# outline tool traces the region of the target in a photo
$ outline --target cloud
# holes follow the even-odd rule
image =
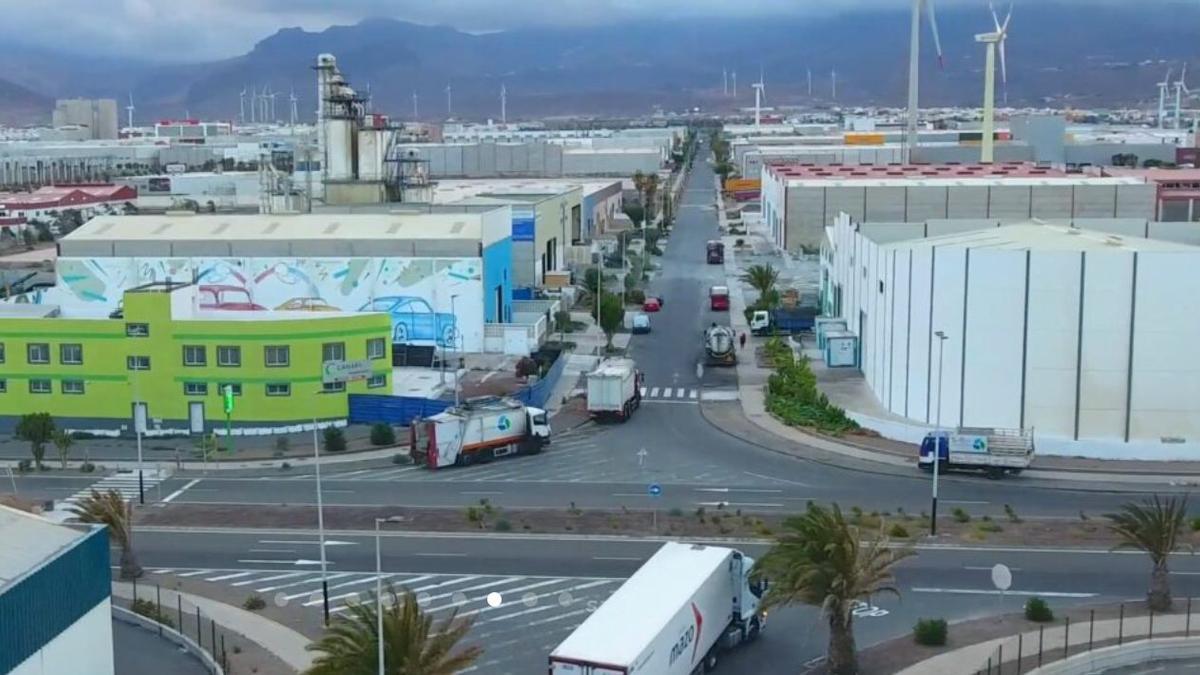
[[[351,24],[368,17],[388,17],[421,23],[450,25],[463,30],[498,30],[527,25],[583,25],[637,19],[665,20],[701,17],[728,18],[839,12],[882,7],[904,9],[909,0],[191,0],[119,0],[111,3],[92,0],[0,0],[5,17],[0,36],[26,45],[65,48],[87,55],[137,56],[157,61],[199,61],[239,55],[280,28],[298,26],[315,32],[337,24]],[[961,4],[983,0],[939,0],[939,5]]]

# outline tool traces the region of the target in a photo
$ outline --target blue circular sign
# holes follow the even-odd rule
[[[511,422],[507,416],[501,416],[497,422],[497,426],[500,431],[508,431],[511,427]]]
[[[648,492],[650,496],[655,497],[659,497],[662,493],[662,486],[656,483],[649,484]]]

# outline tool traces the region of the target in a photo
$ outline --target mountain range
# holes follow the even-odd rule
[[[754,105],[750,83],[763,74],[767,105],[830,103],[832,72],[836,70],[838,105],[903,105],[907,76],[908,12],[900,8],[847,11],[828,17],[724,20],[686,19],[616,23],[586,27],[533,27],[480,34],[389,19],[370,19],[317,32],[287,27],[262,40],[244,55],[210,63],[162,64],[154,61],[96,57],[34,47],[9,49],[0,90],[0,124],[47,123],[53,98],[77,96],[134,99],[138,121],[182,116],[234,119],[239,115],[239,93],[248,86],[275,90],[277,118],[288,118],[288,93],[295,91],[301,119],[312,119],[316,79],[310,67],[319,52],[335,53],[342,71],[361,92],[369,85],[375,110],[411,119],[415,92],[423,119],[445,119],[447,111],[446,85],[452,87],[453,115],[466,118],[499,117],[501,82],[507,87],[509,116],[513,119],[571,114],[632,115],[689,107],[726,110]],[[1157,81],[1189,60],[1200,66],[1200,42],[1195,41],[1195,26],[1200,25],[1200,2],[1157,2],[1152,10],[1133,2],[1085,5],[1048,0],[1017,2],[1007,41],[1008,84],[997,96],[1015,106],[1086,107],[1157,104]],[[927,26],[923,26],[922,106],[978,105],[982,95],[983,47],[974,41],[974,34],[991,30],[992,18],[983,4],[954,3],[938,13],[946,65],[938,67]],[[738,96],[723,95],[722,69],[738,72]],[[807,92],[810,69],[814,93]]]

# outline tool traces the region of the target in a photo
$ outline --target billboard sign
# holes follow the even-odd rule
[[[363,380],[371,376],[373,372],[373,363],[369,360],[346,361],[342,360],[332,360],[323,362],[322,369],[322,383],[333,383]]]

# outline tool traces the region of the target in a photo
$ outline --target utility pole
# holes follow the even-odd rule
[[[948,336],[942,331],[936,331],[935,336],[939,339],[938,382],[936,401],[937,406],[934,438],[932,495],[930,529],[930,536],[936,536],[939,468],[941,457],[941,449],[943,441],[941,427],[942,389],[944,354],[944,343]],[[948,458],[949,452],[949,440],[947,436],[945,442]]]
[[[414,120],[419,119],[418,102],[418,93],[414,90],[412,94],[413,112],[413,116]]]
[[[507,124],[507,97],[506,86],[502,83],[500,95],[501,101],[501,118],[502,124]]]

